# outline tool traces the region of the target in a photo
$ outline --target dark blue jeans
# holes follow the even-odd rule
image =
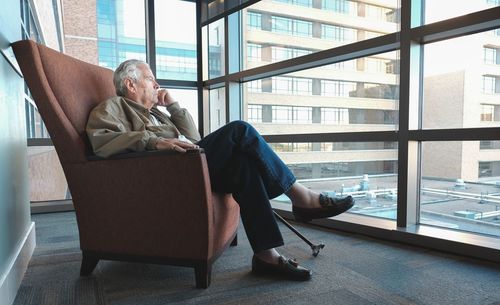
[[[207,160],[212,189],[218,192],[232,193],[234,198],[239,203],[242,221],[250,243],[254,252],[281,246],[283,245],[283,239],[272,210],[269,200],[280,195],[289,190],[292,185],[296,180],[294,176],[288,168],[274,152],[257,131],[249,124],[243,121],[233,121],[208,135],[197,143],[200,147],[204,148]]]

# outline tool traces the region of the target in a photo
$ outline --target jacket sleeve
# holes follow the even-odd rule
[[[177,128],[183,135],[194,143],[200,140],[201,137],[195,125],[193,118],[185,108],[181,108],[178,102],[175,102],[166,107],[170,114],[170,118]]]
[[[123,122],[113,114],[113,112],[106,108],[98,108],[93,109],[90,114],[86,129],[87,134],[90,142],[96,155],[102,157],[108,157],[115,154],[133,151],[137,151],[154,150],[159,137],[152,132],[147,130],[139,131],[131,131],[127,129]]]

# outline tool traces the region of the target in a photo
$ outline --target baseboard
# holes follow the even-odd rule
[[[4,274],[0,274],[0,305],[10,305],[14,302],[16,295],[21,283],[36,245],[35,223],[31,222],[30,226],[21,242],[18,245],[17,249],[10,259]]]

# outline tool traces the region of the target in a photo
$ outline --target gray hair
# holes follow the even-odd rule
[[[141,60],[134,59],[130,59],[125,61],[121,63],[115,71],[113,76],[113,80],[116,92],[117,95],[121,96],[125,96],[127,92],[124,80],[128,78],[132,79],[134,82],[139,80],[142,75],[142,71],[137,67],[140,65],[144,65],[148,67],[150,66],[147,63]]]

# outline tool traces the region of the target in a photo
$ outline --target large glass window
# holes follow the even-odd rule
[[[345,196],[350,195],[356,198],[356,205],[350,212],[374,217],[392,219],[396,219],[397,193],[397,144],[393,142],[348,142],[292,143],[270,143],[272,147],[289,167],[300,182],[309,188],[321,192],[326,192],[332,196],[339,195]],[[289,198],[283,195],[273,200],[284,202],[289,202]]]
[[[371,63],[372,57],[361,58],[343,63],[335,64],[335,71],[331,65],[320,67],[246,83],[244,87],[244,105],[262,105],[262,123],[254,123],[255,127],[263,134],[288,133],[292,130],[296,133],[397,130],[398,126],[399,86],[397,74],[398,68],[398,52],[392,52],[375,55]],[[290,128],[286,130],[286,124],[295,124],[292,113],[294,107],[310,107],[310,119],[301,121],[306,125],[299,130]],[[397,67],[393,69],[386,69],[389,64]],[[244,112],[250,111],[244,106]],[[372,68],[374,62],[377,68]]]
[[[143,1],[120,0],[97,0],[97,39],[98,43],[97,47],[98,61],[99,65],[114,69],[123,61],[129,59],[135,59],[146,60],[145,29],[145,7]],[[92,45],[88,45],[80,52],[93,52]]]
[[[277,62],[316,52],[330,48],[376,37],[397,31],[399,27],[399,12],[397,0],[384,1],[384,6],[378,6],[359,1],[335,0],[312,1],[311,5],[307,4],[301,11],[297,6],[304,6],[306,2],[287,0],[262,0],[243,10],[244,23],[246,26],[243,30],[243,47],[248,43],[259,43],[262,47],[262,56],[259,66],[269,63]],[[254,68],[255,64],[251,62],[253,58],[246,58],[243,63],[243,69]],[[261,31],[253,31],[257,28]]]
[[[425,3],[425,23],[431,23],[439,21],[446,19],[460,16],[468,14],[474,12],[486,9],[500,5],[499,1],[495,0],[441,0],[437,1],[427,0]]]
[[[225,29],[224,25],[224,21],[225,20],[221,19],[211,24],[208,27],[208,70],[209,78],[213,78],[221,76],[225,73],[225,62],[224,47],[225,49],[224,40],[224,35]]]
[[[422,146],[422,165],[420,222],[424,224],[492,235],[500,236],[500,198],[498,190],[500,183],[500,151],[498,147],[480,151],[480,143],[476,141],[448,142],[424,142]]]
[[[194,2],[180,1],[181,0],[169,1],[155,0],[155,14],[156,58],[156,77],[160,79],[169,79],[197,81],[196,31],[196,5]],[[182,31],[177,30],[182,28]]]
[[[486,62],[486,58],[491,58],[489,51],[484,47],[491,39],[487,32],[476,34],[425,45],[423,91],[424,95],[423,128],[448,128],[481,127],[484,121],[492,121],[496,109],[500,104],[500,65],[492,65]]]

